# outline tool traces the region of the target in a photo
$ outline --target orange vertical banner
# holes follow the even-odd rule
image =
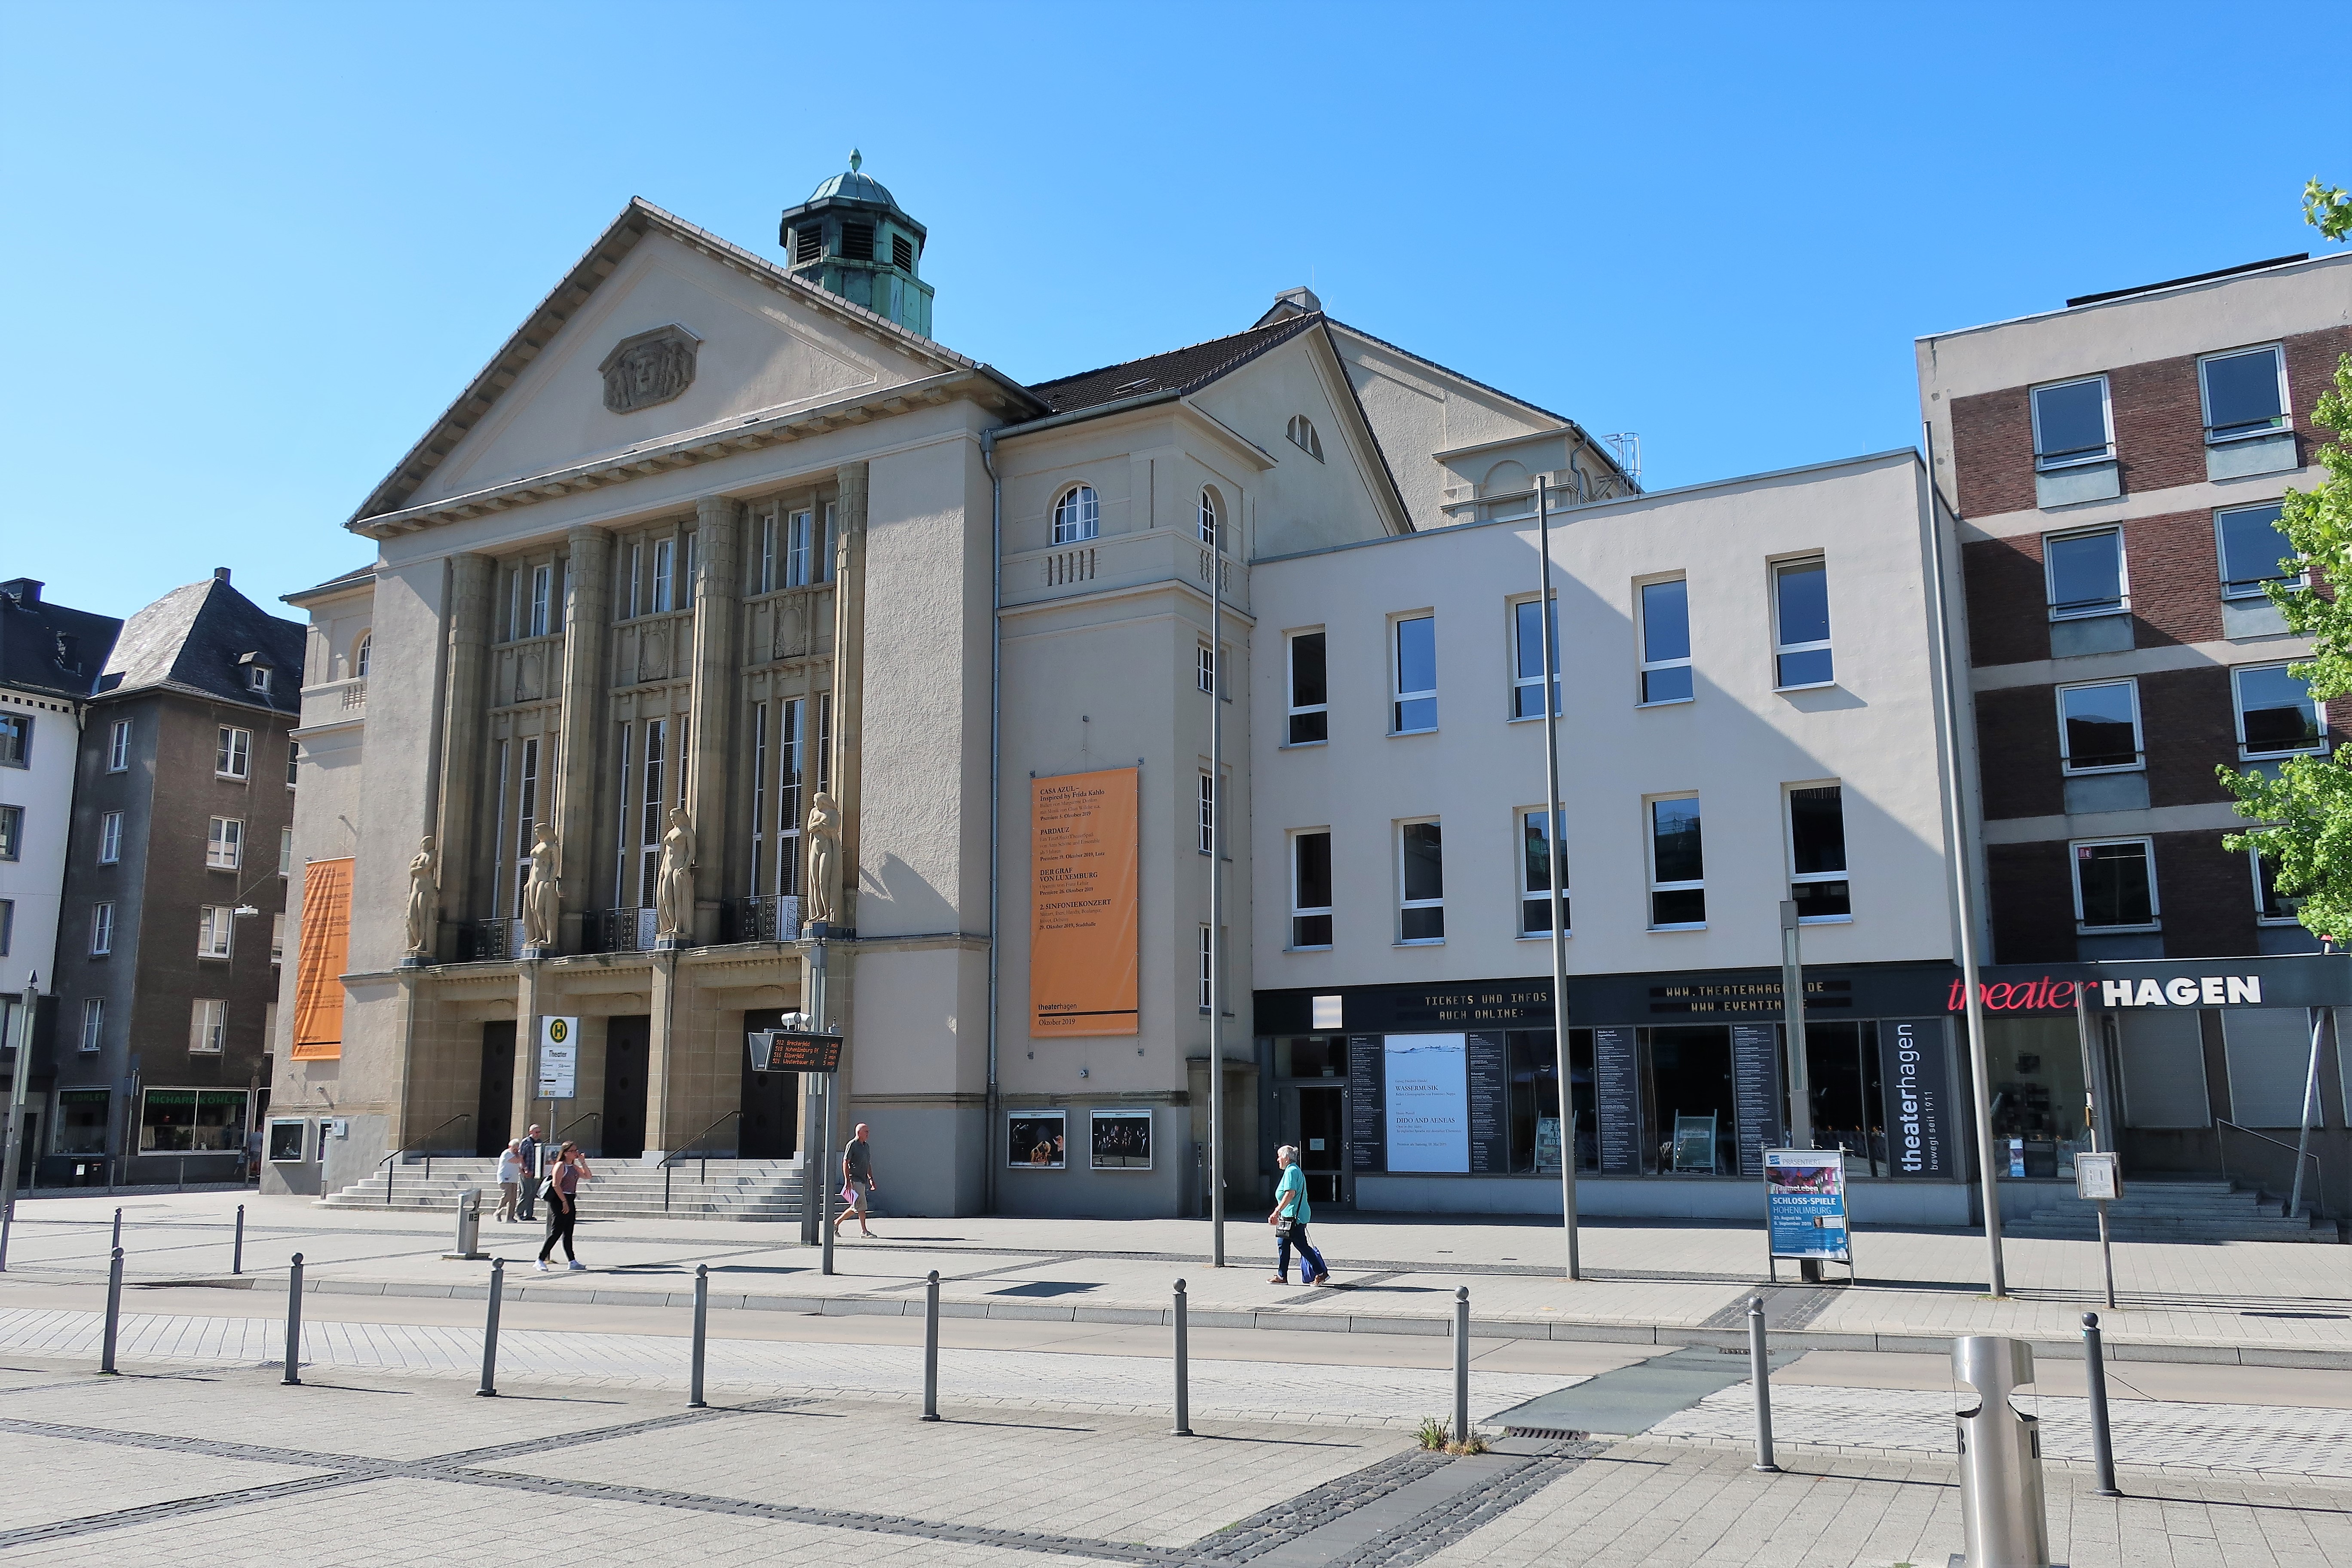
[[[1031,1026],[1034,1037],[1133,1035],[1138,1032],[1139,910],[1139,769],[1129,768],[1033,780]]]
[[[333,1059],[341,1058],[344,993],[340,979],[347,964],[352,859],[347,858],[310,861],[304,868],[298,958],[298,978],[291,1055],[294,1059]]]

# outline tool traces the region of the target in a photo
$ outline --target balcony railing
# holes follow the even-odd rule
[[[739,942],[792,942],[799,939],[801,923],[801,899],[796,894],[747,898],[737,900],[737,924],[732,939]]]
[[[654,949],[656,932],[656,910],[650,907],[625,907],[588,911],[585,934],[588,951],[608,952],[645,952]]]
[[[467,921],[457,928],[457,962],[504,962],[519,956],[522,944],[521,921],[509,919]]]

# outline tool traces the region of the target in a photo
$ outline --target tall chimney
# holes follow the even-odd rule
[[[213,571],[213,580],[224,585],[229,584],[231,581],[231,569],[226,566],[216,566]]]

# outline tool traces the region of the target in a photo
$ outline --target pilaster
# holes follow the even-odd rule
[[[475,900],[476,847],[482,817],[484,701],[485,668],[491,625],[496,563],[487,554],[463,553],[453,556],[445,663],[443,740],[439,770],[436,841],[440,868],[438,900],[440,921],[434,952],[442,963],[455,959],[460,924],[488,904]]]
[[[857,926],[858,852],[865,599],[868,510],[868,465],[860,461],[838,467],[835,561],[833,759],[829,773],[842,824],[836,923],[854,931]]]
[[[731,725],[737,708],[737,635],[740,608],[739,503],[728,497],[711,496],[698,500],[690,738],[692,751],[688,795],[701,872],[697,876],[693,941],[698,946],[719,941],[724,868],[738,863],[730,840],[736,819],[730,807]]]
[[[677,1025],[677,952],[673,950],[656,950],[652,955],[653,967],[647,1060],[645,1148],[648,1156],[671,1152],[677,1146],[673,1139],[691,1134],[676,1129],[677,1117],[672,1113],[676,1087],[672,1048]]]
[[[559,951],[580,952],[583,911],[593,900],[593,845],[597,832],[596,797],[598,740],[604,727],[612,546],[608,535],[599,527],[578,527],[568,534],[558,792],[555,815],[562,898]]]

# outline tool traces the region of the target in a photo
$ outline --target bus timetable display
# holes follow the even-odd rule
[[[751,1066],[754,1072],[809,1072],[830,1073],[837,1071],[843,1042],[842,1034],[788,1030],[751,1031],[748,1036]]]

